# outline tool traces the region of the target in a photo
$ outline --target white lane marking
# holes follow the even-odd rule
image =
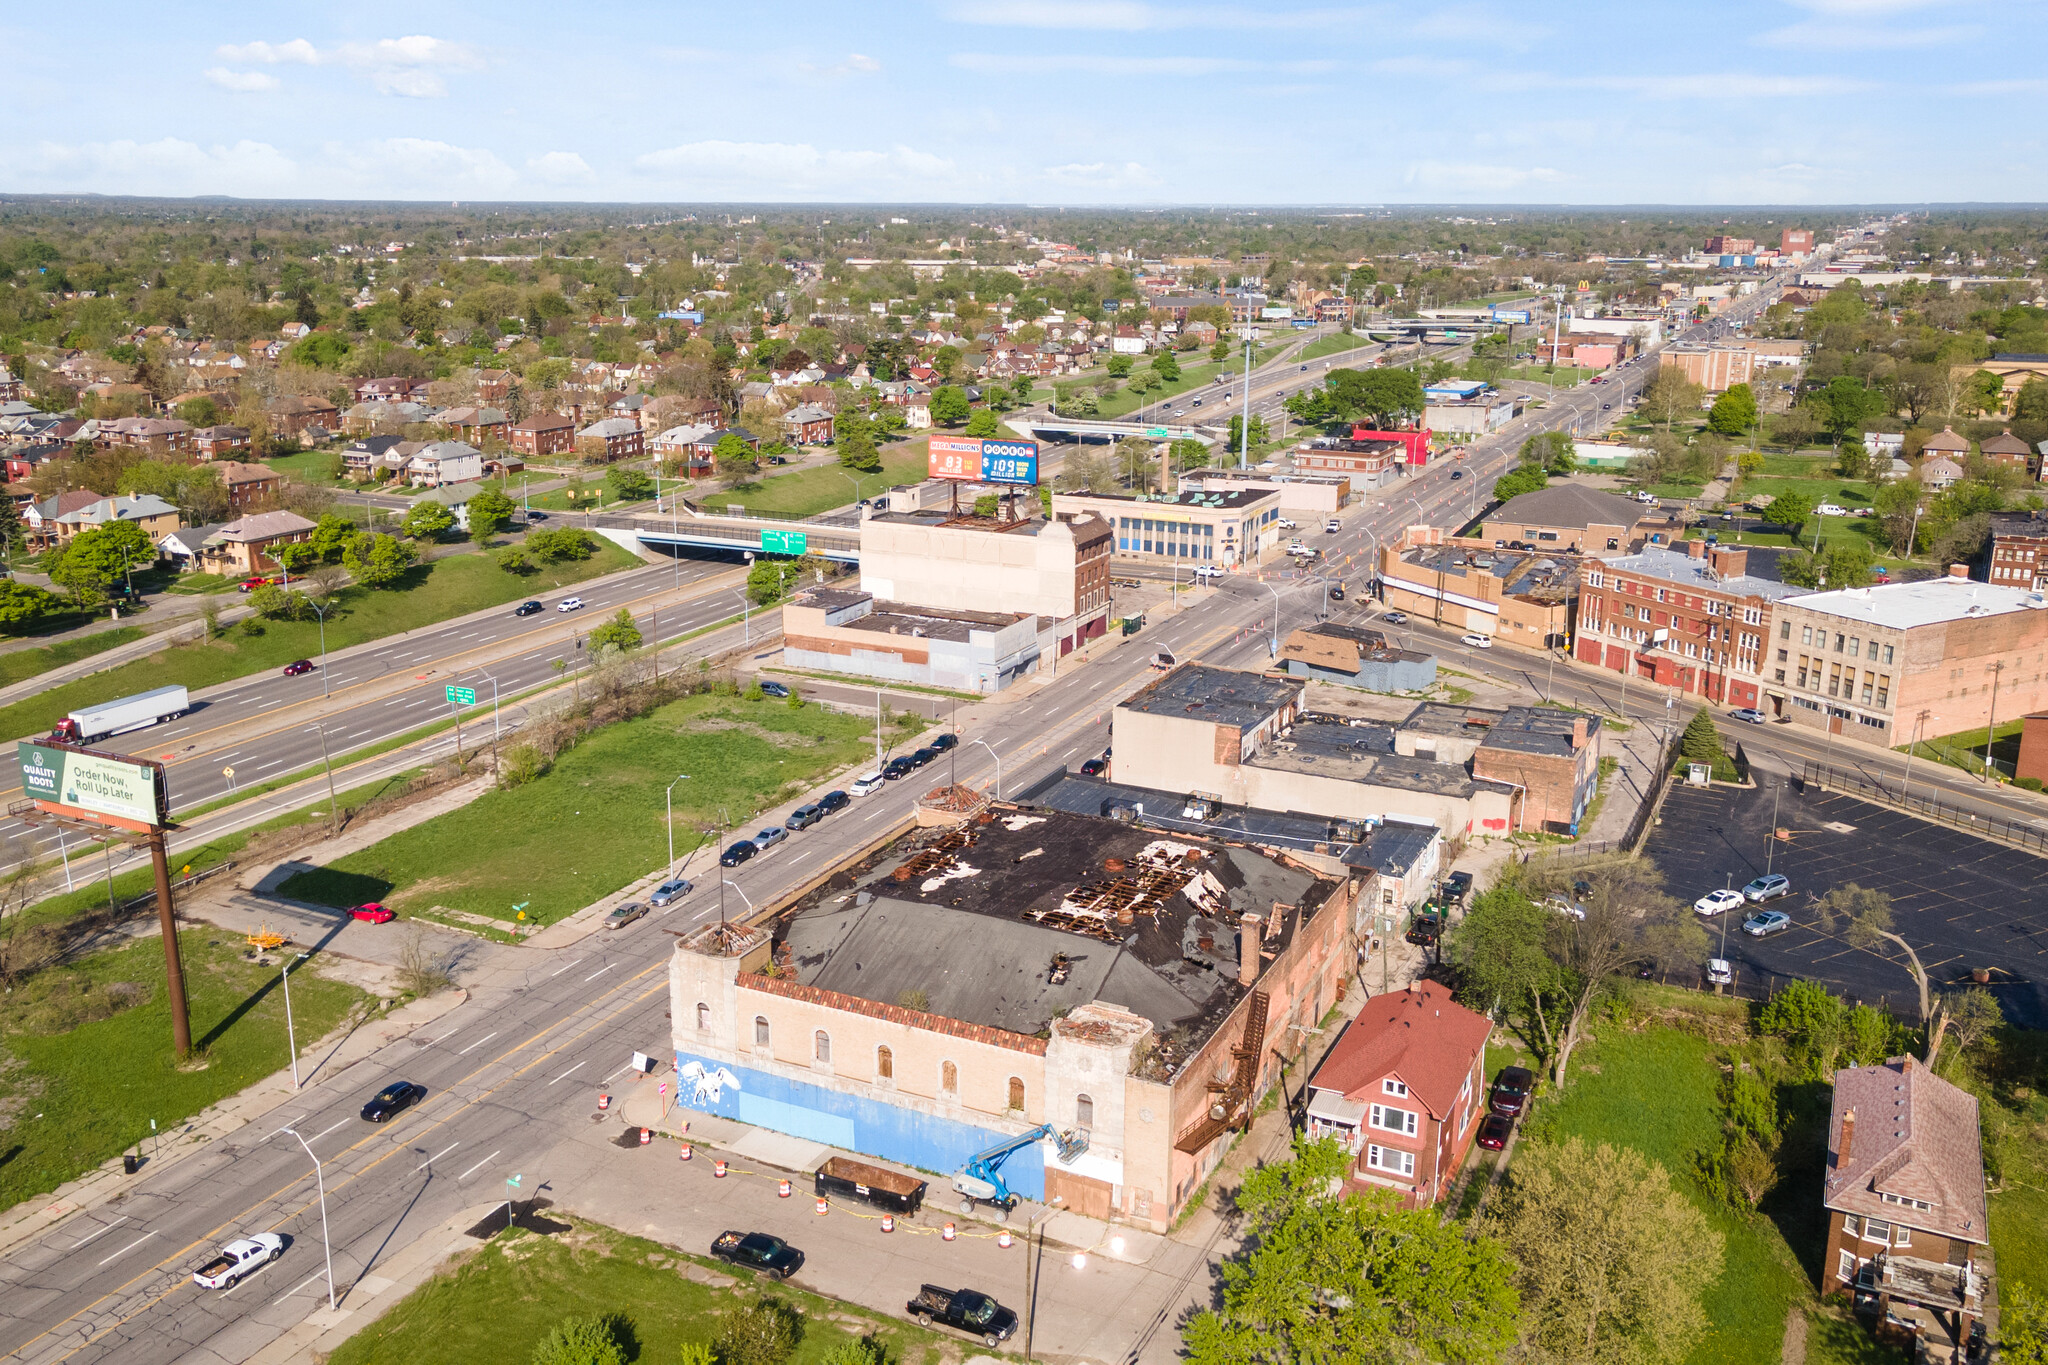
[[[408,708],[423,704],[427,704],[433,700],[432,698],[420,698],[406,704]]]
[[[475,1049],[496,1036],[496,1031],[493,1032],[478,1040],[467,1048],[461,1050],[457,1055],[465,1055],[470,1051]]]
[[[458,1181],[466,1179],[477,1170],[488,1164],[501,1154],[501,1151],[494,1153],[480,1161],[459,1176]]]
[[[808,856],[811,850],[806,850],[787,860],[791,862],[799,861]]]
[[[283,1302],[310,1284],[323,1277],[325,1271],[317,1271],[299,1285],[288,1291],[277,1300],[273,1301],[273,1307]]]
[[[312,1142],[316,1141],[352,1121],[344,1117],[344,1119],[324,1130],[307,1141],[309,1146]]]
[[[580,1062],[552,1080],[547,1083],[551,1086],[587,1064],[587,1062]]]
[[[385,703],[383,705],[387,707],[403,704],[404,700],[401,696]]]
[[[131,1215],[125,1215],[120,1218],[102,1227],[99,1231],[92,1234],[78,1242],[74,1243],[74,1249],[80,1248],[131,1219]]]
[[[277,760],[270,763],[257,766],[253,771],[259,772],[282,765],[286,760]]]
[[[863,821],[871,820],[885,813],[884,809],[879,806],[867,816],[863,817]]]
[[[416,1168],[416,1172],[424,1170],[436,1160],[445,1155],[461,1144],[459,1140],[431,1156],[424,1162]]]
[[[585,959],[579,957],[566,964],[555,972],[550,974],[550,980],[554,976],[558,976],[580,962]]]
[[[633,1064],[629,1061],[603,1079],[606,1083],[610,1081],[627,1070],[632,1069]]]
[[[437,1038],[430,1040],[429,1046],[435,1045],[457,1035],[462,1030],[458,1029],[452,1031]]]
[[[592,980],[610,970],[617,964],[609,964],[583,979],[587,982]]]
[[[156,1231],[151,1231],[132,1243],[99,1262],[98,1265],[102,1267],[139,1246],[144,1242],[157,1235]]]

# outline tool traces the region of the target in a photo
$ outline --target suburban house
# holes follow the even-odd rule
[[[551,412],[536,412],[509,428],[508,440],[514,450],[530,459],[574,452],[576,443],[576,428],[573,418]]]
[[[1990,1287],[1981,1249],[1988,1247],[1987,1202],[1977,1099],[1906,1055],[1878,1064],[1835,1072],[1823,1192],[1828,1218],[1828,1244],[1822,1264],[1823,1291],[1847,1290],[1858,1312],[1875,1316],[1879,1338],[1921,1348],[1915,1359],[1959,1359]]]
[[[433,420],[446,430],[452,439],[480,446],[489,439],[504,440],[511,425],[510,419],[501,408],[482,406],[451,407],[438,414]]]
[[[457,528],[466,535],[469,530],[468,501],[486,487],[478,482],[461,482],[431,487],[419,497],[419,501],[434,501],[446,507],[455,518]]]
[[[280,435],[305,436],[309,427],[317,426],[324,431],[334,431],[338,426],[339,412],[335,405],[317,397],[301,395],[280,395],[268,401],[267,410],[273,426]]]
[[[1313,1139],[1332,1138],[1355,1157],[1350,1181],[1357,1189],[1393,1188],[1410,1207],[1429,1206],[1441,1197],[1466,1155],[1486,1106],[1485,1047],[1493,1027],[1487,1017],[1458,1004],[1441,983],[1426,982],[1411,988],[1374,997],[1346,1027],[1308,1082],[1307,1133]]]
[[[427,398],[428,380],[394,376],[357,380],[352,387],[353,396],[358,403],[385,401],[407,402],[412,401],[424,402]]]
[[[280,510],[245,515],[221,527],[200,546],[200,569],[228,575],[263,573],[275,566],[269,556],[277,546],[308,540],[316,526],[314,522],[293,512]]]
[[[482,453],[473,447],[459,442],[443,441],[428,444],[412,455],[405,465],[405,477],[412,486],[430,488],[482,479],[483,471]]]
[[[405,401],[379,400],[359,403],[349,408],[342,416],[342,429],[346,434],[361,435],[381,431],[392,431],[427,422],[437,416],[434,409],[425,404]]]
[[[1944,426],[1942,431],[1928,438],[1921,447],[1918,457],[1923,461],[1939,456],[1950,460],[1959,468],[1965,464],[1971,448],[1970,440],[1952,431],[1952,427]]]
[[[374,435],[356,439],[341,451],[346,477],[359,481],[369,480],[379,468],[395,472],[403,468],[411,453],[421,448],[420,443],[409,443],[398,435]]]
[[[98,445],[114,447],[145,448],[159,445],[168,450],[182,451],[190,448],[192,428],[190,424],[175,418],[126,417],[99,423],[96,438]]]
[[[265,465],[224,459],[215,465],[228,496],[230,507],[240,511],[275,498],[281,489],[281,476],[273,469]]]
[[[484,404],[497,404],[505,402],[509,397],[512,386],[518,381],[511,371],[502,369],[482,369],[477,372],[476,378],[478,402]]]
[[[786,439],[796,445],[828,444],[833,440],[834,419],[832,414],[821,407],[813,404],[803,404],[783,415],[780,420]]]
[[[119,521],[133,521],[140,525],[153,543],[178,528],[181,518],[177,508],[156,495],[140,493],[114,497],[101,497],[86,506],[61,513],[54,519],[58,541],[67,541],[75,535]]]
[[[609,417],[593,423],[576,434],[578,451],[593,457],[600,457],[606,462],[635,458],[644,453],[645,433],[637,421],[629,417]]]
[[[215,425],[194,430],[191,434],[191,448],[201,461],[208,461],[240,451],[247,451],[251,444],[251,434],[247,428],[230,425]]]
[[[183,570],[195,568],[200,563],[203,545],[213,535],[224,528],[227,523],[216,523],[203,526],[178,528],[156,541],[160,559],[169,561]]]
[[[2035,472],[2035,453],[2026,441],[2014,435],[2009,427],[1999,435],[1983,440],[1979,446],[1980,453],[1990,462],[2014,468],[2032,477]]]
[[[697,475],[710,472],[712,465],[709,445],[704,444],[705,438],[718,431],[715,425],[684,424],[667,428],[653,437],[648,444],[648,451],[660,461],[685,465],[688,474]]]
[[[22,515],[28,549],[38,550],[56,542],[59,534],[57,522],[60,517],[93,505],[105,496],[91,489],[72,489],[31,504]]]

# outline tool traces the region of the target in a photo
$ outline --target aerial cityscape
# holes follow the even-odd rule
[[[1863,1365],[2048,1360],[2048,217],[2031,75],[1985,75],[1987,44],[2034,51],[2041,15],[1958,0],[1768,0],[1716,14],[940,0],[903,9],[581,14],[533,8],[98,14],[89,49],[48,13],[16,13],[0,194],[0,711],[15,743],[0,822],[0,1365],[949,1365],[1009,1359],[1063,1365]],[[56,53],[92,54],[91,94]]]

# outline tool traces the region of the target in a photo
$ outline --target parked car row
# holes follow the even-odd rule
[[[1488,1109],[1476,1141],[1481,1147],[1496,1151],[1503,1150],[1512,1136],[1514,1124],[1527,1112],[1535,1084],[1534,1072],[1519,1066],[1508,1066],[1499,1073],[1489,1093]]]
[[[1710,916],[1779,898],[1791,894],[1790,879],[1783,874],[1772,873],[1757,877],[1740,889],[1722,889],[1709,892],[1696,900],[1694,907],[1697,913]]]
[[[1013,1336],[1019,1325],[1018,1314],[990,1296],[970,1288],[952,1289],[923,1283],[917,1296],[906,1304],[905,1314],[926,1327],[939,1323],[980,1338],[990,1348]],[[710,1248],[711,1255],[732,1265],[786,1281],[805,1264],[805,1254],[784,1239],[767,1233],[729,1230],[715,1238]]]

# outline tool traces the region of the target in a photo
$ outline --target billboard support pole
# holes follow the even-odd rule
[[[159,916],[165,956],[169,1004],[171,1008],[174,1048],[180,1061],[191,1052],[190,1021],[173,903],[164,833],[161,829],[154,829],[147,840],[153,868]]]

